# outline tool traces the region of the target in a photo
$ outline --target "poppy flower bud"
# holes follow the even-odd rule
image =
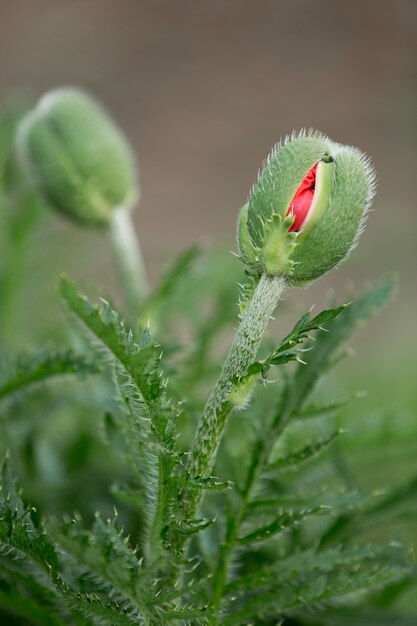
[[[24,118],[17,131],[17,153],[19,161],[36,188],[50,206],[86,225],[107,225],[110,221],[112,210],[120,206],[131,208],[139,196],[135,160],[129,145],[123,135],[100,105],[79,89],[63,88],[50,92],[42,97],[35,109]]]
[[[336,265],[346,257],[357,241],[363,227],[365,217],[374,193],[374,173],[369,161],[359,150],[333,142],[324,135],[314,132],[302,133],[287,138],[273,149],[251,192],[248,202],[241,210],[238,225],[238,243],[241,257],[249,273],[259,275],[263,273],[284,277],[291,284],[303,284],[315,279]]]

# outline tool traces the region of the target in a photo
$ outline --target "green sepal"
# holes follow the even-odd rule
[[[263,267],[267,273],[272,276],[280,275],[284,276],[291,275],[293,268],[293,262],[290,258],[295,248],[297,235],[288,231],[294,220],[293,216],[282,217],[278,214],[274,214],[264,223],[263,236],[263,245],[261,255]]]
[[[254,246],[249,230],[248,223],[248,214],[249,204],[245,204],[241,209],[239,213],[237,228],[237,238],[240,255],[240,257],[249,273],[261,274],[262,270],[262,264],[260,260],[260,249]]]

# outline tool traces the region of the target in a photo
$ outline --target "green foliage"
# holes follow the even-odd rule
[[[281,385],[280,398],[263,433],[259,433],[240,469],[240,483],[231,482],[227,462],[222,464],[219,477],[190,477],[185,470],[186,449],[179,438],[181,421],[189,416],[191,407],[182,407],[179,396],[187,383],[179,376],[177,385],[168,384],[161,370],[162,353],[147,327],[136,336],[107,302],[93,306],[68,279],[62,278],[60,291],[68,309],[92,347],[85,356],[68,351],[22,359],[9,368],[0,389],[3,398],[11,398],[55,377],[74,373],[82,377],[103,370],[112,373],[113,394],[116,400],[114,411],[106,416],[106,437],[124,454],[129,468],[126,486],[113,486],[122,504],[135,511],[137,539],[133,544],[117,515],[105,520],[99,512],[89,528],[78,515],[46,521],[22,500],[6,464],[3,470],[0,531],[3,560],[0,570],[0,610],[32,624],[52,625],[217,624],[266,623],[270,620],[313,625],[311,606],[321,615],[348,616],[379,615],[378,610],[360,609],[363,592],[378,594],[378,589],[410,576],[409,566],[401,548],[380,544],[368,545],[359,538],[367,520],[386,520],[402,514],[415,489],[415,480],[397,492],[375,493],[357,489],[328,487],[315,491],[302,484],[306,469],[320,466],[339,441],[340,427],[285,451],[276,446],[289,420],[328,420],[344,406],[344,401],[307,404],[319,377],[329,369],[340,346],[353,330],[382,306],[391,293],[392,281],[384,281],[349,305],[326,310],[314,317],[307,312],[268,357],[251,365],[247,373],[266,379],[270,366],[296,362]],[[203,516],[190,519],[177,518],[178,502],[191,491],[206,494]],[[189,555],[177,550],[174,538],[180,535],[193,543]],[[163,287],[153,301],[155,306],[162,306],[171,289]],[[168,357],[165,364],[175,379]]]
[[[303,315],[292,330],[283,340],[277,348],[263,360],[252,364],[248,369],[247,374],[248,377],[261,373],[263,378],[267,377],[269,370],[272,365],[279,365],[287,363],[291,361],[301,361],[300,355],[302,351],[297,346],[304,344],[307,339],[311,339],[309,333],[322,328],[322,326],[336,317],[343,311],[346,306],[345,304],[335,309],[324,310],[312,319],[310,312]],[[242,383],[241,379],[238,379],[237,383]]]
[[[0,402],[11,399],[15,396],[24,394],[32,388],[42,384],[57,377],[73,374],[77,375],[81,379],[88,375],[99,371],[98,365],[93,360],[77,354],[70,350],[60,352],[44,353],[32,355],[23,354],[18,356],[15,362],[9,363],[3,365],[4,374],[0,384]]]
[[[174,452],[175,436],[175,421],[180,409],[166,396],[165,387],[159,368],[161,353],[160,348],[153,342],[148,329],[144,330],[137,342],[134,341],[133,331],[127,329],[115,311],[105,302],[101,308],[93,307],[86,299],[80,296],[72,283],[63,277],[61,284],[61,294],[72,312],[81,321],[96,345],[110,362],[115,371],[115,377],[119,393],[127,415],[127,426],[124,434],[129,440],[133,468],[138,477],[140,476],[146,492],[146,506],[143,517],[147,520],[147,533],[149,537],[148,554],[151,558],[158,558],[158,547],[154,546],[167,522],[167,512],[172,495],[169,489],[170,484],[175,493],[175,486],[170,480],[172,473],[178,462],[178,458]]]
[[[337,430],[332,433],[327,437],[319,439],[319,440],[293,452],[287,456],[277,458],[274,462],[269,463],[266,470],[282,469],[296,465],[314,458],[329,446],[343,431]]]

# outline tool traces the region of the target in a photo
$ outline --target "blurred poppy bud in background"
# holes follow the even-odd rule
[[[288,137],[274,148],[266,161],[252,190],[247,204],[241,209],[238,225],[238,240],[240,255],[248,272],[255,275],[266,274],[285,277],[290,284],[304,284],[322,275],[345,258],[355,244],[362,230],[366,213],[374,196],[375,180],[373,169],[365,155],[356,149],[333,142],[323,134],[305,131]]]
[[[19,162],[41,195],[51,207],[87,226],[109,225],[113,209],[120,207],[131,208],[138,198],[138,183],[134,156],[128,143],[121,132],[100,105],[80,90],[71,88],[62,88],[50,92],[41,98],[34,110],[27,114],[20,124],[17,133],[17,154]]]

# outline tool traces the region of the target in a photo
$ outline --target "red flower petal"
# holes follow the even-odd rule
[[[300,231],[305,221],[310,209],[313,199],[315,190],[317,165],[316,163],[309,171],[299,186],[293,198],[287,211],[286,215],[292,215],[295,217],[295,221],[290,228],[289,231]]]

